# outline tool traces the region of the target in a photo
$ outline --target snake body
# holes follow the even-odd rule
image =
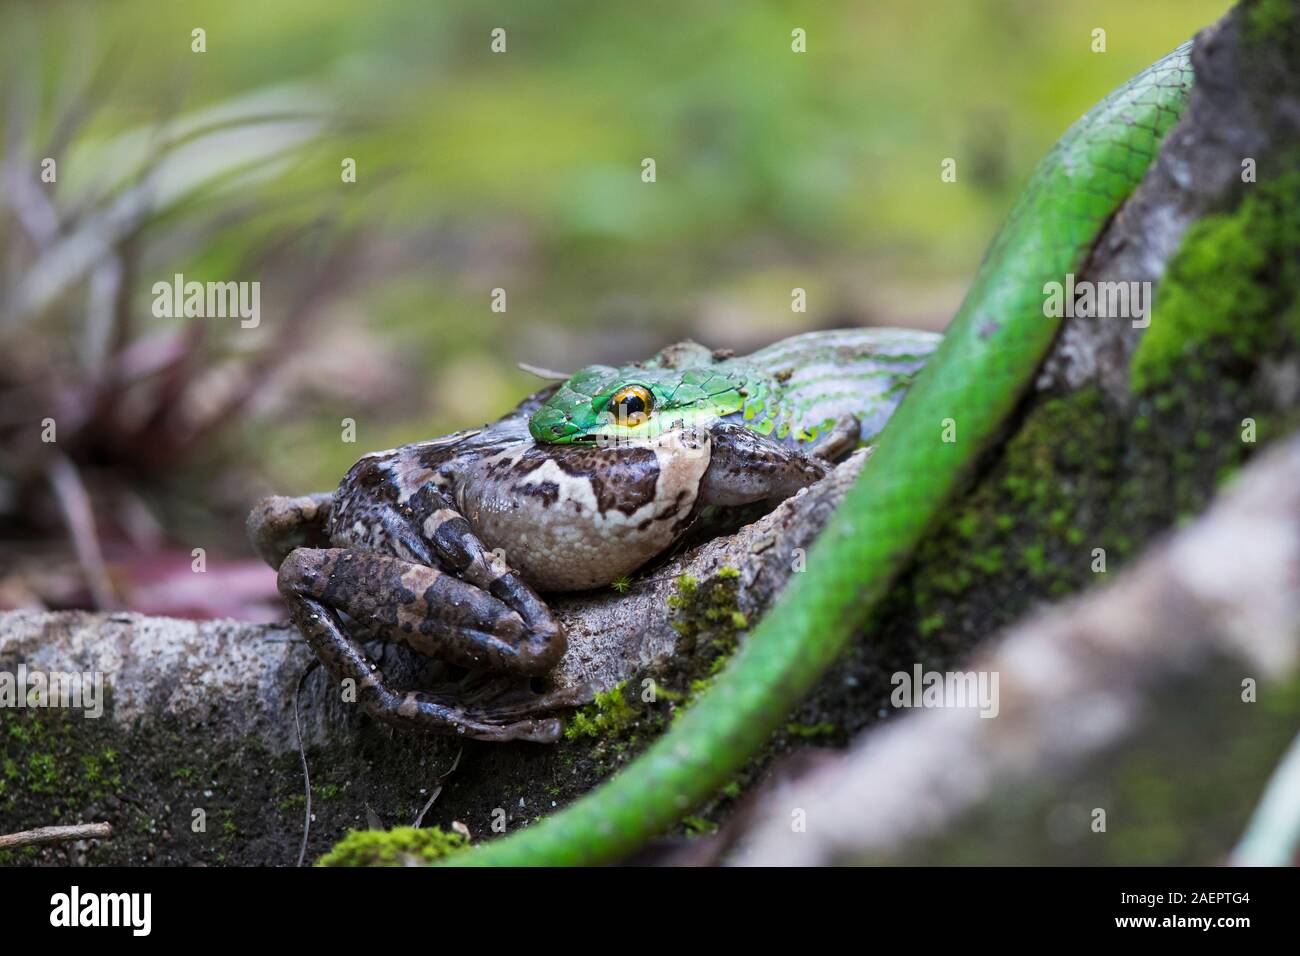
[[[1044,285],[1081,268],[1099,233],[1147,172],[1164,136],[1184,110],[1192,82],[1189,42],[1146,69],[1101,101],[1063,135],[1038,167],[991,246],[944,339],[880,435],[874,455],[810,552],[806,573],[796,575],[708,693],[676,721],[670,731],[617,776],[562,811],[521,832],[448,858],[452,864],[547,865],[595,864],[618,859],[667,828],[722,786],[764,743],[841,652],[872,606],[879,601],[1025,393],[1061,322],[1044,314]]]

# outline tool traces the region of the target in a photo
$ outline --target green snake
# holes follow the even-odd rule
[[[1192,83],[1189,41],[1107,96],[1067,131],[1040,164],[990,248],[943,341],[881,433],[874,454],[809,554],[806,573],[796,575],[710,690],[645,753],[615,777],[560,812],[520,832],[447,859],[454,865],[583,865],[617,860],[669,827],[718,790],[766,741],[845,647],[874,604],[879,601],[1016,406],[1057,333],[1061,320],[1044,315],[1044,286],[1080,269],[1100,232],[1145,175],[1165,135],[1184,110]]]

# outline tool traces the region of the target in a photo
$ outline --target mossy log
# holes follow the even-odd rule
[[[1211,863],[1226,859],[1271,771],[1300,725],[1295,554],[1300,515],[1294,493],[1300,461],[1296,439],[1220,508],[1223,515],[1151,555],[1127,582],[1129,561],[1196,516],[1268,445],[1300,432],[1300,57],[1300,3],[1262,0],[1244,3],[1195,42],[1192,101],[1142,185],[1101,237],[1080,279],[1096,282],[1150,281],[1157,287],[1150,322],[1068,320],[1014,428],[929,539],[867,633],[878,649],[878,673],[982,668],[1012,676],[1002,717],[957,728],[951,713],[904,717],[876,733],[866,733],[844,761],[830,761],[750,808],[710,853],[738,844],[733,860],[768,863],[897,860],[941,862]],[[1078,594],[1082,602],[1014,630],[998,651],[987,641],[1046,602]],[[1243,684],[1266,673],[1274,683],[1249,702]],[[890,686],[877,681],[878,716],[901,713],[889,705]],[[791,832],[792,806],[808,815],[807,832]],[[1178,578],[1197,562],[1202,581]],[[1110,807],[1109,830],[1094,814]],[[812,834],[816,814],[825,840]],[[1091,590],[1119,578],[1107,593]]]
[[[225,621],[191,622],[120,613],[12,612],[0,614],[0,673],[101,673],[106,690],[102,716],[64,707],[0,710],[0,832],[89,820],[110,820],[114,837],[10,852],[14,859],[46,862],[292,864],[298,857],[306,809],[293,698],[314,786],[309,859],[319,857],[350,829],[413,824],[436,787],[441,794],[424,816],[425,825],[460,823],[476,837],[523,824],[592,786],[636,752],[702,684],[728,648],[718,635],[735,635],[770,603],[858,472],[865,453],[858,453],[826,480],[737,532],[705,543],[636,578],[628,588],[564,597],[554,604],[569,634],[569,650],[551,680],[558,686],[584,688],[595,703],[572,716],[568,738],[555,746],[489,743],[391,732],[356,710],[320,668],[308,673],[313,655],[292,628]],[[430,665],[404,648],[374,644],[370,651],[398,685],[420,686]],[[655,681],[652,702],[639,679]]]
[[[830,865],[861,862],[1151,864],[1222,862],[1243,830],[1272,768],[1300,727],[1300,435],[1250,465],[1207,514],[1152,550],[1110,584],[1032,617],[984,648],[966,666],[967,673],[995,681],[991,709],[934,707],[865,735],[847,754],[764,796],[729,837],[733,862],[756,865]],[[1277,847],[1283,864],[1300,848]],[[913,706],[911,694],[899,694],[902,706]],[[1300,831],[1300,807],[1292,807],[1293,818]]]

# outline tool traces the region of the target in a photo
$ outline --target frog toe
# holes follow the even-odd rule
[[[246,529],[248,537],[257,553],[272,568],[278,569],[286,557],[297,548],[324,546],[327,538],[326,529],[332,507],[332,493],[320,493],[297,497],[269,496],[258,501],[247,516]]]

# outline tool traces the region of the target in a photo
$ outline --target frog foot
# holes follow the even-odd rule
[[[258,501],[247,517],[246,528],[250,540],[258,554],[270,567],[278,569],[285,557],[296,548],[306,546],[319,547],[328,545],[327,525],[332,511],[332,493],[316,493],[298,497],[271,496]]]
[[[593,683],[582,683],[536,690],[537,678],[506,678],[490,672],[471,673],[448,687],[448,699],[458,701],[471,713],[488,712],[498,719],[532,715],[576,708],[592,702],[601,688]]]
[[[548,673],[564,651],[563,633],[543,603],[529,595],[511,593],[498,597],[448,572],[383,554],[348,548],[298,548],[288,555],[279,567],[279,586],[290,607],[293,620],[325,667],[340,681],[353,681],[357,701],[375,718],[394,727],[498,741],[523,740],[546,743],[557,741],[563,728],[559,718],[519,718],[523,709],[513,700],[499,708],[448,703],[444,697],[424,691],[394,691],[343,622],[339,612],[367,625],[367,631],[380,639],[404,644],[420,653],[466,666],[526,677]]]

